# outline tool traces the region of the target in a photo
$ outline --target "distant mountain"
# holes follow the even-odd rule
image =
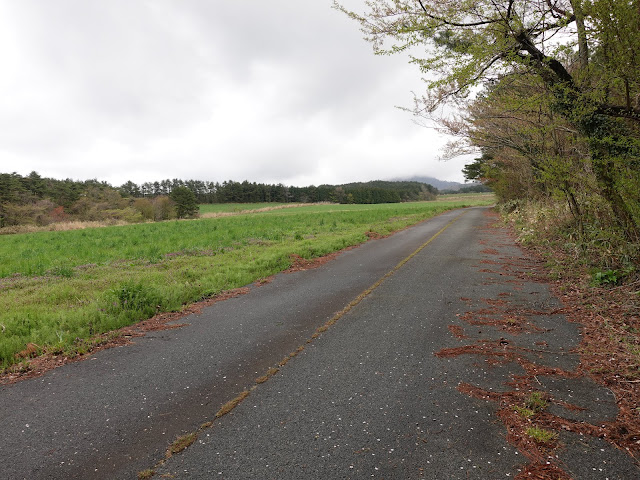
[[[463,187],[472,185],[457,182],[445,181],[440,180],[433,177],[421,176],[414,176],[410,178],[395,179],[395,181],[411,181],[425,183],[431,185],[439,190],[452,190],[456,191]]]

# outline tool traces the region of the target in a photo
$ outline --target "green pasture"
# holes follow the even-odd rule
[[[293,253],[309,259],[367,241],[366,232],[390,233],[452,208],[491,203],[484,196],[474,199],[376,205],[315,205],[207,219],[176,221],[58,232],[45,232],[0,236],[0,369],[21,361],[14,356],[29,343],[35,344],[39,352],[51,352],[72,355],[87,349],[95,335],[117,329],[164,311],[178,311],[185,305],[230,289],[246,285],[288,268]]]

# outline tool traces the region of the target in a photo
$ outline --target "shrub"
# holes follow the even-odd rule
[[[133,204],[133,208],[137,210],[142,216],[143,220],[154,220],[154,207],[152,203],[149,199],[143,198],[137,198]]]
[[[619,279],[619,275],[617,270],[607,270],[605,271],[599,270],[592,274],[592,285],[596,286],[607,285],[613,285],[617,284]]]
[[[154,220],[159,221],[171,219],[176,217],[175,204],[169,197],[165,196],[159,196],[154,198],[152,202],[153,206],[154,214]]]

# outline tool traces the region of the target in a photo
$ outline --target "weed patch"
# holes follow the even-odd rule
[[[511,408],[516,412],[523,418],[525,419],[529,419],[535,415],[535,413],[533,410],[523,407],[517,406],[519,405],[515,405]]]
[[[196,441],[197,437],[197,433],[190,433],[178,437],[169,447],[166,453],[166,458],[168,458],[175,454],[179,453],[191,445]]]
[[[540,392],[532,392],[525,400],[525,407],[535,413],[539,413],[548,407],[548,403],[545,399],[543,394]]]
[[[245,390],[239,394],[239,395],[222,406],[218,411],[215,416],[216,419],[221,417],[229,413],[247,397],[251,393],[247,390]]]
[[[605,271],[599,270],[593,273],[591,283],[592,286],[613,285],[617,285],[620,276],[618,270],[612,270],[610,269]]]
[[[146,318],[151,316],[162,307],[163,299],[161,295],[153,286],[144,284],[140,282],[126,281],[115,288],[110,290],[107,299],[107,308],[112,314],[117,316],[125,312],[134,312],[141,317]]]
[[[138,480],[144,480],[152,478],[155,474],[155,470],[151,469],[147,469],[142,471],[138,472],[137,476]]]
[[[542,444],[550,444],[556,441],[558,437],[557,433],[544,429],[537,427],[530,427],[524,432],[529,436],[536,442]]]

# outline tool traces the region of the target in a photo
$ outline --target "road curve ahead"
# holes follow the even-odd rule
[[[133,345],[100,352],[88,360],[54,370],[43,377],[0,388],[0,479],[82,478],[131,479],[146,468],[176,478],[278,479],[299,478],[513,478],[531,463],[531,449],[517,449],[508,441],[505,425],[499,417],[501,396],[529,388],[532,377],[548,402],[547,413],[568,422],[609,422],[618,413],[611,393],[582,378],[564,374],[575,369],[579,360],[570,350],[579,343],[578,326],[566,322],[545,285],[528,280],[529,262],[501,229],[492,227],[487,208],[451,211],[385,239],[371,241],[314,270],[279,275],[268,285],[250,287],[250,293],[219,303],[181,321],[187,327],[148,334]],[[563,448],[554,450],[554,458],[538,459],[577,478],[638,478],[640,472],[628,457],[600,439],[581,436],[570,429],[559,435]],[[196,443],[159,465],[175,437],[198,431]],[[244,390],[250,394],[229,413],[216,419],[216,411]],[[306,347],[264,383],[255,381],[301,346]]]

